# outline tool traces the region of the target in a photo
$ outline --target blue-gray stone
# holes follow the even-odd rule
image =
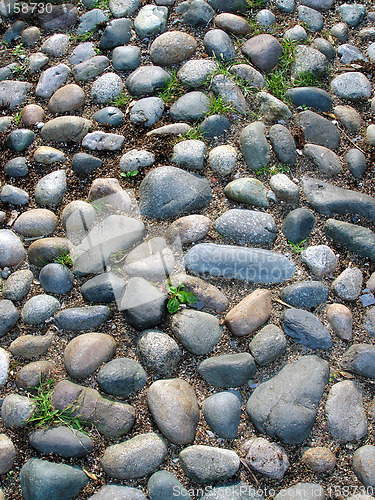
[[[320,349],[327,350],[332,347],[332,339],[330,334],[318,318],[313,314],[305,310],[292,308],[285,311],[281,315],[280,320],[284,333],[290,337],[296,342],[307,347],[314,349]]]
[[[288,240],[295,244],[299,244],[309,236],[314,226],[315,222],[315,217],[312,212],[302,207],[289,212],[283,223],[282,228],[283,233]]]
[[[130,41],[131,36],[131,32],[132,20],[125,18],[115,19],[110,22],[105,29],[99,43],[99,50],[105,50],[112,49],[118,46],[125,45]]]
[[[26,158],[22,157],[17,157],[8,161],[4,166],[4,173],[9,177],[25,177],[28,173],[28,169],[27,165]]]
[[[343,369],[355,374],[373,379],[375,379],[375,346],[367,343],[363,343],[361,344],[353,344],[344,354],[341,360],[341,366]]]
[[[309,110],[308,111],[304,111],[298,114],[296,118],[296,124],[301,127],[304,133],[304,137],[306,142],[323,146],[329,149],[334,150],[338,148],[340,144],[340,134],[338,129],[332,122],[316,113]]]
[[[101,9],[97,8],[89,11],[82,15],[80,19],[79,25],[76,31],[76,35],[79,36],[91,31],[100,23],[106,23],[108,20],[108,18]]]
[[[21,152],[26,150],[33,142],[35,138],[35,133],[28,129],[17,129],[9,134],[6,141],[6,145],[9,149],[17,152]]]
[[[332,219],[328,219],[324,227],[325,233],[340,247],[345,248],[361,257],[368,258],[373,262],[375,262],[375,233],[369,229],[362,226]]]
[[[235,58],[236,56],[235,48],[231,39],[229,35],[225,31],[218,29],[213,29],[208,31],[204,37],[204,46],[207,54],[210,56],[223,61],[227,61]]]
[[[208,112],[210,100],[203,92],[197,91],[193,91],[185,94],[176,101],[170,108],[170,115],[173,121],[178,122],[195,122],[204,118]]]
[[[147,97],[136,102],[132,107],[130,111],[130,120],[133,124],[142,125],[146,127],[150,127],[160,120],[162,118],[164,107],[164,103],[162,99],[158,97]]]
[[[114,301],[122,296],[125,287],[125,283],[123,279],[116,275],[111,273],[103,273],[92,278],[85,282],[81,287],[81,293],[85,300],[95,303],[109,303]]]
[[[330,370],[328,362],[315,355],[309,355],[287,364],[280,372],[269,380],[260,384],[252,393],[247,404],[247,411],[251,420],[259,432],[267,434],[272,437],[277,437],[283,442],[289,444],[300,444],[308,437],[315,421],[319,403],[329,379]]]
[[[256,367],[253,357],[249,353],[243,352],[241,353],[220,355],[205,359],[198,366],[198,371],[207,383],[215,387],[230,388],[239,387],[247,383],[255,373]]]
[[[262,246],[272,243],[276,237],[276,225],[272,215],[265,213],[256,211],[241,209],[232,209],[227,211],[216,220],[213,225],[214,229],[220,234],[229,238],[236,243],[243,244],[247,243]]]
[[[20,482],[23,496],[25,500],[48,500],[55,498],[61,500],[69,500],[76,497],[83,488],[89,481],[88,477],[81,468],[58,463],[54,463],[43,460],[33,458],[28,460],[23,466],[20,472]]]
[[[215,137],[219,137],[223,135],[230,128],[231,124],[229,120],[226,116],[217,114],[215,115],[211,115],[205,118],[200,125],[200,129],[204,137],[210,138]]]
[[[91,172],[100,168],[103,162],[101,159],[89,154],[85,153],[77,153],[73,156],[71,165],[73,170],[78,174],[87,174]]]
[[[161,470],[154,473],[149,479],[147,485],[147,489],[150,500],[173,500],[177,497],[182,497],[190,500],[190,494],[179,481],[171,472],[165,470]]]
[[[96,111],[93,117],[95,121],[104,125],[108,127],[118,127],[122,125],[124,115],[120,109],[112,106],[109,106]]]
[[[293,306],[293,307],[311,310],[328,300],[329,290],[328,286],[319,281],[303,281],[288,286],[283,289],[280,294],[280,298],[285,302]]]
[[[160,90],[171,80],[171,76],[162,68],[158,66],[141,66],[130,74],[126,80],[126,86],[130,94],[135,96],[144,97],[149,96]]]
[[[20,315],[17,309],[10,300],[4,299],[6,300],[0,300],[0,337],[2,337],[8,333],[16,324],[18,320]]]
[[[25,304],[22,309],[21,314],[23,321],[28,324],[34,325],[42,323],[50,318],[59,310],[60,306],[60,302],[54,297],[44,294],[36,295],[30,298]]]
[[[297,10],[298,10],[298,19],[302,22],[306,23],[307,27],[312,30],[317,32],[322,30],[324,23],[324,19],[321,13],[304,5],[300,5]]]
[[[108,394],[120,397],[127,397],[133,392],[138,391],[144,387],[147,378],[147,374],[140,364],[134,360],[129,358],[117,358],[105,364],[99,371],[97,375],[97,380],[100,390]]]
[[[121,46],[115,47],[112,53],[112,64],[115,69],[119,71],[133,71],[138,68],[141,64],[141,52],[139,48],[135,46],[130,45]]]
[[[228,439],[235,439],[238,434],[238,428],[241,416],[241,409],[242,399],[240,393],[236,391],[224,391],[212,395],[204,400],[202,407],[203,414],[208,424],[214,433],[221,438]]]
[[[251,486],[241,481],[230,483],[222,484],[211,488],[198,499],[200,500],[263,500],[263,496],[255,489]]]
[[[185,23],[191,26],[196,27],[206,27],[215,16],[215,12],[212,8],[206,1],[202,0],[192,0],[190,1],[185,1],[181,3],[176,7],[176,11],[181,14]]]
[[[50,263],[43,267],[39,275],[39,281],[41,285],[45,292],[59,295],[68,293],[72,289],[73,285],[74,277],[72,272],[65,266],[61,264],[55,263]]]
[[[69,458],[77,458],[82,457],[93,451],[93,445],[92,441],[88,435],[82,432],[63,426],[59,426],[46,429],[35,430],[29,434],[29,444],[34,448],[40,452],[46,454],[52,453],[58,455]]]
[[[209,243],[196,244],[185,256],[185,265],[188,270],[202,273],[206,273],[212,276],[222,276],[228,278],[234,278],[246,281],[258,283],[278,283],[291,278],[295,271],[295,264],[283,255],[272,251],[254,248],[246,248],[237,246],[219,245]]]
[[[319,88],[313,87],[297,87],[287,90],[286,97],[296,106],[305,106],[313,108],[319,110],[319,111],[330,112],[332,108],[333,103],[332,99],[328,93],[324,90]]]
[[[70,331],[88,331],[93,330],[99,326],[109,318],[111,311],[107,306],[99,305],[94,306],[87,306],[64,309],[55,315],[55,325],[60,329]]]

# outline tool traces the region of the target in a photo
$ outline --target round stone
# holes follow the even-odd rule
[[[117,358],[104,365],[100,370],[97,376],[97,380],[99,385],[100,390],[108,394],[122,397],[126,397],[133,392],[139,391],[146,383],[147,374],[140,364],[134,360],[129,358]]]
[[[52,113],[58,114],[72,111],[77,110],[84,106],[85,102],[85,94],[82,88],[75,84],[68,84],[58,89],[51,97],[48,103],[48,110]]]
[[[150,50],[150,56],[153,63],[162,66],[170,66],[179,64],[193,56],[197,48],[197,42],[191,35],[178,31],[170,31],[165,33],[164,33],[156,38],[151,45]]]
[[[71,290],[73,286],[74,276],[72,272],[65,266],[61,264],[55,263],[50,263],[43,267],[39,275],[39,280],[42,287],[47,293],[58,294],[66,294]]]
[[[49,319],[59,310],[60,306],[60,302],[56,298],[49,295],[37,295],[30,298],[25,304],[22,310],[21,315],[24,322],[28,324],[35,325],[42,323]]]
[[[170,376],[176,367],[180,359],[181,353],[178,345],[174,339],[168,335],[157,330],[145,330],[139,337],[137,343],[137,352],[140,357],[143,364],[149,369],[162,376]]]

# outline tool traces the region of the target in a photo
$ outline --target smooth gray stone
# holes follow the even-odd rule
[[[4,299],[0,301],[0,337],[2,337],[12,330],[18,320],[20,315],[17,309],[10,300]]]
[[[347,164],[350,171],[355,178],[361,178],[364,173],[366,169],[366,158],[364,154],[356,148],[351,148],[347,153],[344,158]]]
[[[33,142],[35,138],[35,133],[28,129],[18,129],[11,132],[8,136],[6,140],[6,145],[8,149],[18,152],[22,152],[26,150]]]
[[[206,178],[200,177],[175,167],[167,166],[153,169],[144,179],[141,184],[139,189],[140,201],[139,205],[141,214],[150,217],[160,220],[179,216],[185,213],[190,213],[200,209],[206,206],[210,203],[212,195],[210,186]]]
[[[142,4],[141,0],[110,0],[109,7],[113,16],[117,18],[124,16],[133,16],[141,6]]]
[[[279,357],[284,354],[287,345],[287,341],[285,336],[280,328],[271,324],[262,328],[252,339],[249,345],[249,349],[257,364],[261,366],[264,366],[269,364]]]
[[[252,123],[244,128],[241,132],[240,137],[240,147],[247,165],[250,169],[255,170],[262,168],[270,163],[270,147],[265,136],[266,128],[264,123],[258,121]]]
[[[55,263],[50,263],[43,267],[39,274],[39,281],[41,285],[45,292],[59,295],[67,294],[71,290],[73,286],[74,276],[72,272],[65,266],[61,264]]]
[[[168,8],[164,6],[146,5],[140,9],[137,16],[134,21],[134,27],[136,32],[138,36],[141,40],[155,36],[160,34],[167,30],[167,26],[168,12]]]
[[[332,219],[328,219],[324,227],[325,233],[339,246],[347,249],[352,252],[353,252],[362,257],[368,258],[375,263],[375,233],[369,229],[358,225]]]
[[[295,271],[295,266],[293,262],[281,254],[267,250],[224,245],[219,245],[208,243],[204,243],[196,245],[185,254],[185,265],[188,270],[209,274],[213,276],[222,276],[228,278],[235,278],[246,281],[258,283],[278,283],[291,278]]]
[[[188,87],[197,88],[201,87],[214,72],[217,68],[217,63],[209,59],[192,59],[183,64],[176,74],[180,82]]]
[[[58,498],[62,500],[69,500],[76,497],[83,488],[89,481],[88,477],[81,468],[58,463],[54,463],[43,460],[32,458],[27,461],[23,466],[20,472],[20,482],[23,496],[25,500],[49,500],[52,498]]]
[[[295,165],[297,158],[296,145],[293,137],[289,130],[284,126],[280,124],[275,124],[270,128],[269,133],[269,138],[273,149],[280,162],[287,165]]]
[[[115,19],[110,22],[105,29],[99,43],[99,50],[105,50],[112,49],[118,46],[127,45],[130,40],[131,36],[131,31],[132,21],[125,17],[119,19]]]
[[[130,112],[130,120],[133,124],[142,125],[146,127],[150,127],[160,120],[162,117],[164,108],[164,104],[163,100],[157,97],[147,97],[138,101],[131,107]]]
[[[39,294],[41,295],[36,295],[27,300],[27,301],[23,307],[21,314],[23,321],[28,324],[35,325],[42,323],[49,319],[56,314],[60,307],[60,302],[54,297],[49,295],[43,294]]]
[[[344,354],[341,360],[341,366],[343,369],[355,374],[373,379],[375,378],[375,346],[370,344],[363,343],[361,344],[353,344]]]
[[[29,194],[25,190],[9,185],[4,185],[1,190],[0,197],[1,202],[15,205],[20,206],[27,205],[29,202]]]
[[[332,110],[333,101],[329,94],[324,90],[319,88],[313,87],[294,87],[296,88],[289,89],[286,93],[286,97],[290,99],[295,106],[304,106],[311,107],[320,111],[329,112]]]
[[[46,454],[52,453],[58,455],[69,458],[82,457],[92,452],[94,447],[92,441],[88,435],[82,432],[63,426],[59,426],[41,430],[36,430],[30,433],[29,438],[29,444],[40,452]]]
[[[193,91],[185,94],[176,101],[170,108],[170,115],[173,121],[178,122],[195,122],[204,118],[208,112],[210,100],[202,91]]]
[[[119,309],[122,310],[126,321],[138,330],[144,330],[158,325],[165,317],[166,311],[167,296],[156,287],[141,277],[132,277],[128,282],[124,295],[121,300]]]
[[[91,42],[83,42],[76,46],[72,53],[72,54],[69,59],[69,60],[72,65],[76,65],[87,60],[88,59],[94,56],[95,56],[96,53],[94,49],[94,44]]]
[[[21,177],[25,177],[28,173],[28,169],[27,165],[26,158],[22,157],[19,157],[8,160],[4,166],[4,173],[9,177],[14,177],[16,178]]]
[[[372,489],[375,485],[375,446],[371,445],[364,445],[356,450],[353,456],[353,469],[358,478],[365,486],[369,488],[369,492],[372,493]],[[364,499],[367,500],[367,494]]]
[[[266,84],[264,76],[258,71],[249,64],[237,64],[232,66],[230,70],[232,74],[244,80],[252,86],[259,89],[263,89]]]
[[[203,41],[206,52],[209,56],[213,57],[219,60],[227,61],[236,57],[235,48],[231,39],[229,35],[224,31],[220,29],[212,29],[207,32],[204,37]]]
[[[182,497],[187,499],[191,498],[189,493],[175,476],[170,472],[165,470],[161,470],[156,472],[152,474],[148,481],[147,486],[148,495],[150,500],[175,500],[176,497]]]
[[[357,62],[362,62],[360,61],[368,62],[368,59],[364,55],[358,48],[353,45],[349,44],[341,44],[337,49],[337,53],[340,59],[342,64],[347,65]]]
[[[108,127],[118,127],[122,125],[123,121],[124,115],[120,109],[112,106],[108,106],[108,107],[100,109],[101,110],[96,111],[93,117],[94,120]]]
[[[55,91],[64,85],[69,76],[71,72],[68,66],[64,64],[59,64],[59,65],[51,67],[42,72],[35,90],[35,95],[40,98],[45,99],[50,98]]]
[[[316,219],[312,212],[302,207],[289,212],[283,223],[282,228],[283,233],[288,240],[295,244],[299,244],[308,237],[313,229]]]
[[[366,14],[366,9],[365,5],[359,4],[341,4],[339,8],[340,13],[342,18],[349,26],[354,27],[361,23],[363,19]]]
[[[324,23],[324,19],[321,13],[304,5],[300,5],[297,10],[298,10],[298,18],[300,22],[306,23],[307,27],[313,31],[317,32],[322,30]]]
[[[76,35],[78,36],[82,35],[93,30],[98,24],[105,23],[108,21],[108,18],[100,8],[96,8],[87,12],[80,17],[80,22],[78,28],[77,26]]]
[[[301,3],[302,4],[314,9],[319,10],[327,10],[331,8],[334,2],[333,0],[302,0]]]
[[[338,148],[340,143],[340,134],[338,128],[330,121],[314,112],[308,110],[302,112],[297,115],[296,120],[297,125],[303,129],[305,141],[309,143],[316,144],[326,147],[333,150]]]
[[[145,371],[138,362],[129,358],[117,358],[105,364],[99,371],[97,375],[97,380],[100,390],[106,393],[119,397],[127,397],[133,392],[139,391],[145,385],[147,376]]]
[[[328,300],[329,290],[328,286],[318,281],[303,281],[288,286],[283,289],[280,294],[281,299],[294,307],[310,310],[327,301]]]
[[[23,245],[19,237],[9,229],[0,229],[0,268],[16,266],[21,263],[25,257],[26,253]]]
[[[78,174],[87,174],[91,172],[100,168],[103,163],[101,159],[89,154],[80,152],[73,155],[71,166],[73,170]]]
[[[227,117],[223,115],[210,115],[203,120],[200,125],[200,129],[204,137],[212,138],[213,137],[219,137],[223,135],[226,131],[230,129],[231,123]]]
[[[272,216],[266,213],[242,209],[229,209],[214,222],[213,227],[218,233],[231,239],[236,243],[241,244],[247,243],[250,244],[255,244],[259,246],[267,245],[273,242],[276,237],[276,225]]]
[[[322,53],[331,61],[335,59],[336,55],[335,47],[327,40],[324,38],[316,38],[313,43],[313,46],[317,49]]]
[[[241,407],[242,399],[239,392],[232,391],[224,391],[211,395],[203,401],[202,410],[205,418],[212,431],[218,436],[225,439],[235,439],[238,434],[238,428],[241,416]]]
[[[285,334],[290,337],[296,342],[307,347],[314,349],[320,349],[327,350],[331,348],[333,342],[330,334],[318,318],[313,314],[305,310],[292,308],[285,310],[280,317],[281,326]]]
[[[276,437],[286,444],[301,444],[309,435],[316,418],[318,406],[329,378],[329,364],[316,355],[303,356],[282,368],[279,373],[267,381],[260,384],[252,393],[247,404],[247,411],[251,420],[259,432],[267,434],[272,437]]]
[[[57,170],[46,175],[40,179],[35,188],[34,195],[36,203],[41,206],[54,207],[61,203],[67,188],[66,175],[66,170]]]
[[[228,388],[239,387],[247,383],[255,373],[256,367],[253,357],[248,353],[242,352],[244,353],[226,354],[208,358],[201,362],[198,366],[198,371],[207,383],[215,387]]]
[[[146,97],[152,95],[158,91],[162,90],[165,85],[172,79],[169,73],[159,66],[141,66],[131,73],[126,80],[126,86],[130,94],[139,97]]]
[[[28,94],[32,87],[32,84],[16,80],[8,80],[0,82],[0,106],[7,108],[13,109],[22,104],[26,99]]]
[[[375,200],[373,197],[363,193],[334,186],[334,185],[320,180],[304,176],[302,179],[302,187],[308,203],[318,212],[330,216],[337,214],[343,215],[346,214],[357,215],[365,217],[371,221],[375,221]]]
[[[342,165],[340,159],[334,152],[329,149],[319,145],[315,144],[306,144],[303,150],[304,154],[310,159],[319,170],[322,174],[328,177],[332,177],[342,173]]]
[[[70,331],[88,331],[93,330],[99,326],[108,319],[111,313],[110,309],[106,306],[100,305],[95,306],[88,306],[68,308],[61,311],[55,315],[55,325],[60,329]]]
[[[184,21],[187,24],[194,27],[206,27],[215,16],[215,12],[209,4],[203,0],[193,0],[189,1],[185,1],[178,5],[175,12],[181,13]]]
[[[108,272],[106,273],[100,274],[86,281],[81,287],[81,292],[84,299],[94,303],[109,303],[119,299],[123,294],[126,285],[123,279],[116,275]]]
[[[75,65],[72,71],[73,76],[75,81],[78,82],[82,81],[85,82],[90,80],[101,75],[104,71],[110,64],[110,60],[105,56],[101,55],[97,55]]]
[[[114,48],[112,54],[112,64],[115,69],[119,71],[133,71],[138,68],[141,64],[141,51],[138,47],[130,45],[126,45],[124,46],[119,46]]]
[[[240,87],[240,86],[235,83],[228,77],[222,74],[218,74],[212,78],[211,84],[211,88],[213,92],[223,99],[223,101],[235,108],[236,111],[242,114],[246,114],[248,111],[248,105]]]
[[[4,284],[3,291],[3,295],[4,299],[8,299],[12,301],[18,301],[23,299],[28,293],[30,289],[33,282],[34,277],[33,273],[29,270],[20,270],[16,271],[10,275]]]
[[[247,7],[246,0],[208,0],[208,2],[211,6],[214,9],[221,12],[245,12]]]

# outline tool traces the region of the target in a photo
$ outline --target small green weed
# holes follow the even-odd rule
[[[271,94],[280,99],[284,99],[286,91],[292,86],[291,77],[291,69],[295,59],[295,51],[296,43],[285,38],[281,43],[283,47],[283,52],[278,65],[275,69],[266,76],[266,81]]]
[[[288,240],[288,244],[292,247],[292,249],[295,253],[299,254],[305,249],[306,239],[305,239],[300,242],[301,243],[296,244]]]
[[[112,101],[112,104],[117,107],[119,108],[123,108],[127,106],[131,100],[131,96],[126,92],[122,92],[117,98]]]
[[[24,56],[25,56],[25,52],[22,41],[21,43],[14,47],[14,49],[12,51],[13,55],[17,57]]]
[[[15,115],[13,119],[16,126],[18,126],[20,124],[22,116],[22,110],[20,111]]]
[[[173,102],[183,95],[185,91],[183,86],[177,77],[176,71],[173,68],[170,72],[171,79],[166,79],[164,87],[159,91],[159,97],[166,103],[171,103]]]
[[[295,78],[293,84],[294,86],[299,87],[311,87],[318,86],[319,82],[319,78],[310,72],[304,72],[306,73],[302,73]]]
[[[269,169],[270,168],[266,165],[264,165],[264,166],[256,170],[254,170],[255,175],[257,178],[261,176],[262,175],[266,175]]]
[[[186,291],[184,286],[181,282],[177,287],[172,286],[171,282],[167,282],[168,290],[168,295],[169,299],[167,305],[167,309],[170,314],[176,313],[179,309],[181,304],[195,304],[197,301],[195,294]]]
[[[210,98],[209,109],[208,115],[219,114],[227,114],[232,113],[235,111],[234,106],[230,103],[226,102],[221,96],[214,96]]]
[[[65,251],[64,251],[54,259],[54,262],[65,266],[66,267],[72,267],[73,265],[73,260],[69,252]]]
[[[72,34],[70,35],[72,42],[76,43],[79,42],[85,42],[91,39],[95,34],[98,30],[97,26],[96,28],[95,26],[91,31],[88,31],[79,35]]]
[[[136,177],[139,173],[139,170],[132,170],[134,171],[125,172],[121,172],[121,174],[119,174],[123,177],[128,178]]]
[[[73,416],[74,407],[71,407],[62,412],[53,407],[51,398],[54,388],[53,389],[54,379],[51,379],[34,388],[37,390],[36,394],[29,397],[35,406],[35,410],[28,422],[35,425],[37,427],[49,427],[55,425],[63,425],[82,431],[83,429],[81,423],[77,417]]]
[[[329,383],[331,383],[337,380],[338,375],[336,374],[338,373],[331,373],[329,379]]]
[[[178,136],[176,142],[180,142],[184,140],[201,140],[205,139],[200,128],[199,124],[198,124],[191,126],[190,130],[185,133]]]
[[[271,175],[275,175],[279,173],[289,173],[290,171],[290,167],[287,165],[279,163],[277,166],[271,166],[269,170],[269,171]]]

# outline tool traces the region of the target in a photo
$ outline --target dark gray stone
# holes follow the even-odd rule
[[[10,300],[5,299],[0,301],[0,337],[2,337],[12,330],[16,324],[20,316],[20,315],[17,309]]]
[[[139,391],[146,383],[147,374],[140,364],[134,360],[129,358],[117,358],[105,364],[99,371],[97,376],[97,380],[100,390],[108,394],[120,397],[126,397],[133,392]]]
[[[9,177],[14,177],[16,178],[21,177],[25,177],[28,173],[28,169],[27,165],[26,158],[22,157],[19,157],[8,160],[4,166],[4,173]]]
[[[47,454],[51,453],[68,458],[78,458],[83,457],[92,452],[94,447],[92,441],[88,435],[80,431],[69,428],[69,427],[60,426],[58,427],[54,427],[44,430],[36,430],[30,433],[29,438],[29,444],[41,453]]]
[[[164,104],[163,100],[157,97],[148,97],[138,101],[131,107],[130,114],[130,120],[133,124],[142,125],[146,127],[150,127],[160,120],[162,117],[164,108]]]
[[[330,112],[332,108],[333,103],[332,99],[328,93],[324,90],[319,88],[313,87],[294,87],[296,88],[289,89],[286,94],[286,97],[290,99],[295,106],[305,106],[313,108],[319,111]]]
[[[98,110],[93,116],[93,119],[98,122],[108,127],[118,127],[122,125],[124,116],[122,112],[119,108],[111,106]]]
[[[213,276],[223,276],[227,278],[235,278],[246,281],[260,283],[277,283],[291,278],[295,271],[295,267],[294,263],[284,256],[280,254],[266,250],[225,245],[220,245],[206,243],[202,244],[198,244],[188,251],[185,257],[185,265],[188,270],[203,273],[207,273]]]
[[[294,139],[292,135],[286,127],[280,124],[274,124],[270,129],[269,134],[269,138],[273,149],[279,160],[283,164],[290,165],[294,165],[297,159],[296,146]]]
[[[256,367],[253,357],[248,353],[243,352],[243,353],[221,355],[209,358],[201,362],[198,366],[198,371],[207,383],[215,387],[230,388],[235,387],[239,387],[247,383],[255,373]]]
[[[161,470],[156,472],[152,474],[148,481],[147,485],[147,489],[150,500],[174,500],[176,496],[180,496],[187,499],[191,498],[189,493],[175,476],[170,472],[165,470]]]
[[[306,198],[308,202],[314,209],[320,213],[330,216],[337,214],[343,215],[346,214],[357,215],[366,217],[373,222],[375,219],[375,200],[372,196],[352,190],[344,189],[320,180],[304,176],[302,179],[302,187]]]
[[[131,36],[131,29],[132,23],[130,19],[124,18],[112,20],[106,27],[100,40],[99,45],[99,50],[105,50],[112,49],[118,46],[127,45],[130,40]]]
[[[155,168],[144,178],[139,189],[141,214],[158,219],[165,219],[179,216],[185,213],[190,213],[206,206],[211,201],[212,193],[207,179],[192,174],[183,170],[169,166]]]
[[[20,472],[20,482],[23,496],[25,500],[48,500],[52,498],[58,498],[62,500],[69,500],[77,496],[89,480],[88,476],[80,468],[33,458],[28,460],[23,466]]]
[[[6,145],[10,150],[18,152],[22,152],[26,150],[33,142],[35,138],[35,133],[28,129],[18,129],[11,132],[8,136],[6,140]]]
[[[107,306],[98,305],[96,306],[88,306],[68,308],[61,311],[55,315],[55,325],[60,329],[70,331],[87,331],[95,329],[109,318],[111,311]]]
[[[76,174],[87,174],[91,172],[100,168],[103,163],[101,159],[89,154],[85,153],[75,153],[72,159],[72,168]]]
[[[287,340],[280,328],[271,324],[264,327],[254,336],[249,345],[249,349],[257,364],[263,366],[270,364],[284,353],[287,345]]]
[[[248,57],[252,63],[262,71],[272,71],[278,63],[283,51],[279,41],[271,35],[267,34],[263,34],[259,35],[256,35],[245,42],[241,49],[244,55]]]
[[[207,117],[202,121],[200,125],[200,129],[204,137],[210,138],[214,137],[218,137],[223,136],[226,131],[230,129],[231,125],[230,121],[225,115],[219,115],[211,115]]]
[[[316,38],[313,43],[313,46],[317,49],[322,53],[331,61],[335,59],[336,55],[335,47],[327,40],[324,38]]]
[[[344,158],[352,175],[356,178],[361,178],[364,173],[366,169],[366,159],[365,155],[361,151],[356,148],[351,148],[346,154]]]
[[[150,283],[141,277],[133,277],[128,282],[124,295],[121,300],[120,308],[123,312],[125,318],[135,329],[142,330],[158,325],[162,320],[166,313],[166,308],[167,296]]]
[[[338,148],[340,143],[340,134],[336,126],[330,121],[311,111],[303,111],[296,116],[296,124],[301,127],[304,133],[305,141],[313,144],[317,144],[333,150]]]
[[[112,64],[114,68],[118,71],[133,71],[138,68],[141,64],[141,51],[138,47],[130,45],[121,46],[115,47],[112,53]]]
[[[247,8],[246,1],[244,0],[208,0],[208,2],[211,6],[214,9],[221,12],[242,12],[246,11],[246,6]]]
[[[332,177],[342,173],[342,165],[340,159],[334,152],[329,149],[319,145],[315,144],[306,144],[303,151],[305,155],[312,161],[315,167],[317,167],[322,174],[327,177]]]
[[[286,287],[281,291],[280,296],[281,299],[294,307],[310,310],[315,308],[328,300],[329,290],[328,286],[318,281],[301,281],[301,282],[290,285]]]
[[[295,244],[298,244],[307,239],[313,229],[315,222],[315,217],[312,212],[302,207],[303,208],[298,208],[290,212],[289,213],[283,222],[282,229],[283,233],[288,240]]]
[[[115,274],[109,273],[104,273],[90,279],[83,284],[81,288],[81,293],[85,300],[96,303],[108,303],[113,302],[122,296],[126,285],[124,280]]]
[[[171,76],[165,70],[158,66],[141,66],[132,73],[129,76],[126,80],[126,86],[130,94],[135,96],[144,97],[151,95],[163,88],[167,82],[171,80]]]
[[[241,132],[240,137],[240,147],[248,167],[252,170],[260,169],[269,164],[270,160],[270,147],[265,137],[266,129],[264,123],[258,121],[252,123],[244,128]]]
[[[219,60],[227,61],[235,58],[236,56],[235,48],[231,39],[228,34],[224,31],[220,29],[214,29],[208,31],[205,35],[203,40],[206,53],[210,56],[214,57]]]
[[[61,295],[68,293],[72,289],[73,285],[74,277],[72,272],[65,266],[61,264],[55,263],[50,263],[43,267],[39,274],[39,281],[41,285],[45,292],[55,294]]]
[[[363,344],[353,344],[344,354],[341,360],[341,366],[343,369],[355,374],[365,377],[371,378],[371,379],[375,378],[375,347],[374,345],[362,343]]]
[[[277,437],[283,442],[294,445],[302,443],[309,435],[315,420],[319,403],[329,379],[329,364],[317,356],[302,356],[301,358],[285,366],[278,374],[267,381],[260,384],[252,393],[247,404],[247,411],[251,420],[259,432],[267,434],[272,437]]]
[[[176,11],[183,14],[183,19],[185,23],[191,26],[196,27],[206,27],[213,18],[215,16],[215,12],[209,4],[203,0],[192,0],[183,2],[177,6]]]
[[[280,320],[284,333],[300,344],[315,349],[320,349],[327,350],[331,348],[333,342],[331,336],[328,331],[317,317],[308,311],[293,308],[284,311],[281,316]]]
[[[208,112],[210,100],[203,92],[197,91],[193,91],[185,94],[176,101],[170,108],[170,115],[173,121],[180,122],[195,122],[204,118]]]
[[[75,81],[77,82],[84,81],[82,82],[88,81],[102,74],[109,65],[111,61],[105,56],[101,55],[97,55],[75,65],[72,71],[73,76]]]

